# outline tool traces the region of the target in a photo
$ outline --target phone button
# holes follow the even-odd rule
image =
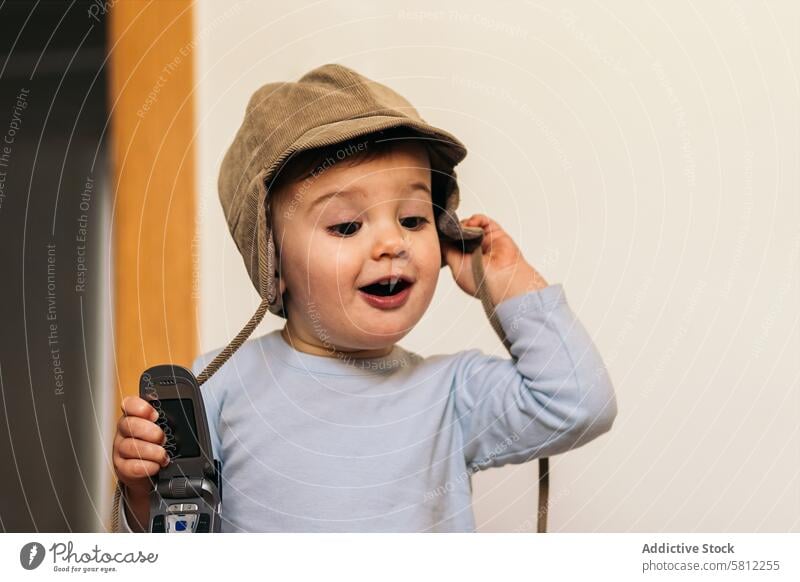
[[[179,514],[177,515],[171,515],[167,516],[168,533],[191,533],[195,531],[195,523],[197,519],[197,514]]]
[[[165,533],[165,524],[163,515],[157,515],[153,518],[152,529],[151,527],[153,533]]]
[[[197,504],[191,503],[178,503],[176,504],[170,504],[167,508],[167,513],[180,513],[194,511],[198,510]]]

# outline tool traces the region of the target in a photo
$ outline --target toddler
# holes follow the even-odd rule
[[[474,532],[470,476],[476,471],[558,454],[589,442],[610,429],[618,411],[613,387],[592,340],[569,307],[561,284],[549,284],[524,258],[516,244],[497,222],[480,213],[460,222],[455,215],[459,194],[454,169],[467,151],[453,135],[427,124],[402,96],[346,67],[330,63],[312,70],[295,83],[271,83],[258,90],[248,104],[245,119],[223,161],[219,182],[220,196],[230,230],[263,303],[231,345],[199,356],[191,366],[201,383],[215,458],[222,462],[223,532]],[[476,349],[423,357],[398,345],[424,315],[433,297],[441,268],[447,265],[459,289],[472,296],[487,293],[512,358],[489,356]],[[114,467],[121,490],[118,531],[141,531],[148,520],[150,477],[169,462],[154,409],[141,398],[127,397],[114,442]],[[286,319],[283,328],[244,342],[267,310]],[[469,261],[479,251],[485,279],[477,282]]]

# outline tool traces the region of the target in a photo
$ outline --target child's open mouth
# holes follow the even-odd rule
[[[409,297],[413,281],[403,277],[397,278],[387,278],[379,281],[359,288],[359,293],[371,306],[381,309],[392,309],[403,305]]]

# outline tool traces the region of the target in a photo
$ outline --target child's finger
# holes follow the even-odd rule
[[[491,239],[494,233],[490,219],[486,216],[481,214],[475,214],[461,221],[464,227],[468,227],[481,229],[483,232],[483,236],[481,242],[481,250],[485,255],[491,251],[492,241]]]
[[[482,214],[474,214],[469,217],[463,221],[471,224],[477,225],[483,222],[485,222],[486,216]]]
[[[151,461],[135,459],[136,460],[120,459],[117,469],[118,475],[126,479],[137,479],[145,477],[150,477],[156,475],[162,467],[157,463]]]
[[[142,440],[131,438],[124,438],[118,444],[117,451],[122,460],[142,460],[154,462],[162,466],[169,460],[167,451],[164,447]]]
[[[502,232],[498,224],[487,216],[482,214],[476,214],[463,221],[465,227],[479,228],[483,230],[483,237],[481,247],[483,252],[486,253],[491,249],[493,240]]]
[[[477,226],[483,228],[486,233],[489,234],[501,228],[498,223],[489,217],[483,214],[475,214],[463,221],[466,226]]]
[[[158,417],[158,413],[155,408],[142,398],[135,396],[128,396],[123,399],[122,404],[122,410],[125,415],[148,419],[155,421]]]
[[[143,440],[157,444],[163,444],[165,437],[164,431],[152,421],[133,416],[122,416],[118,423],[118,433],[125,438],[134,438]]]

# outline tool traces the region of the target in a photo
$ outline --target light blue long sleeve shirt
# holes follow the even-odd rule
[[[499,320],[511,344],[513,358],[489,356],[477,349],[424,358],[397,345],[387,357],[351,360],[307,354],[291,348],[277,330],[246,342],[202,388],[214,454],[222,463],[222,532],[474,532],[470,475],[478,470],[559,454],[587,443],[611,429],[617,410],[614,389],[595,344],[568,305],[561,283],[505,300],[496,307]],[[198,375],[219,349],[196,358],[192,370]],[[122,531],[130,531],[121,511]]]

